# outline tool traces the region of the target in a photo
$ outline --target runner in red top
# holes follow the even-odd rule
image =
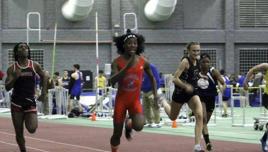
[[[112,74],[110,80],[111,84],[113,85],[118,82],[118,90],[115,102],[114,115],[114,129],[113,134],[110,141],[112,150],[112,152],[117,152],[118,146],[119,146],[123,128],[125,120],[125,135],[128,140],[132,140],[131,135],[132,129],[139,131],[143,130],[144,122],[144,117],[142,111],[142,107],[140,101],[140,94],[142,82],[143,72],[145,71],[149,76],[153,87],[155,102],[157,102],[157,97],[156,95],[157,91],[156,87],[156,83],[149,65],[149,63],[144,57],[139,55],[144,51],[144,39],[142,35],[135,34],[128,30],[126,34],[125,34],[114,39],[118,50],[119,57],[114,60],[112,64]],[[127,110],[129,116],[126,120],[126,116]]]

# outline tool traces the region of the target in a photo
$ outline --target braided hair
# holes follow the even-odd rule
[[[30,48],[28,44],[24,42],[20,42],[16,44],[13,49],[13,56],[16,62],[17,60],[18,62],[18,49],[19,45],[24,44],[28,47],[28,57],[26,58],[31,59],[31,54],[30,56],[31,52],[30,54]]]
[[[145,40],[143,36],[135,33],[132,33],[130,29],[127,29],[127,30],[126,34],[124,34],[120,36],[114,38],[115,45],[117,48],[117,53],[121,55],[124,54],[125,50],[123,46],[128,39],[133,38],[137,38],[138,47],[137,48],[136,54],[139,55],[144,52],[144,44]]]

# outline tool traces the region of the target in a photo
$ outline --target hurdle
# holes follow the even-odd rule
[[[235,127],[252,127],[253,125],[253,123],[251,121],[249,124],[247,117],[251,116],[249,115],[249,111],[254,109],[252,108],[247,108],[247,107],[246,103],[248,102],[249,104],[249,93],[248,91],[244,91],[242,87],[235,87],[231,86],[231,108],[232,126]],[[240,103],[239,107],[237,109],[236,107],[238,106],[235,106],[235,101],[239,101]],[[257,87],[249,87],[249,89],[252,89]],[[239,118],[239,122],[237,123],[236,121],[238,120],[235,118]],[[239,90],[235,92],[237,93],[234,93],[234,90]]]
[[[49,111],[49,115],[45,116],[41,116],[40,118],[47,119],[52,119],[67,118],[67,114],[68,96],[68,90],[64,88],[60,87],[56,87],[56,88],[48,90],[48,99]],[[56,109],[55,114],[53,112],[53,108],[55,108]]]

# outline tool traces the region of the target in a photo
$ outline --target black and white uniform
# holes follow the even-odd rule
[[[190,57],[183,57],[182,60],[185,58],[187,59],[190,65],[189,69],[184,71],[183,72],[180,77],[180,81],[181,80],[193,86],[194,90],[191,94],[188,93],[183,89],[178,86],[175,85],[175,89],[173,93],[172,98],[173,101],[179,103],[183,103],[181,104],[188,102],[193,96],[197,95],[197,85],[198,75],[200,71],[199,68],[199,63],[197,59],[196,64],[197,65],[193,65],[193,64],[189,58]]]
[[[21,69],[21,74],[14,84],[13,91],[11,97],[11,109],[16,111],[31,112],[35,112],[37,111],[36,106],[35,96],[36,78],[36,72],[33,65],[33,61],[32,60],[28,60],[28,65],[25,67],[20,66],[18,63],[19,62],[16,62],[13,64],[14,68],[14,73],[18,67],[18,69]]]
[[[199,73],[199,80],[197,82],[198,87],[198,91],[201,102],[204,102],[206,105],[206,111],[209,112],[213,112],[213,111],[215,107],[215,98],[218,94],[216,85],[218,84],[216,78],[213,78],[212,73],[214,69],[214,67],[212,67],[212,69],[211,67],[206,75],[201,75],[203,74]]]

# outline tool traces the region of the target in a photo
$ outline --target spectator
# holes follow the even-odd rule
[[[165,80],[162,72],[160,72],[159,75],[159,79],[160,87],[163,93],[165,93]]]
[[[46,85],[46,89],[45,92],[46,90],[46,95],[44,96],[40,96],[38,100],[42,102],[42,106],[43,112],[44,115],[48,115],[49,113],[49,104],[48,95],[48,91],[49,89],[53,89],[54,87],[54,82],[52,78],[51,78],[49,73],[48,71],[44,71],[44,72],[46,76],[46,80],[47,78],[46,83],[47,81]]]
[[[231,84],[230,80],[226,74],[225,75],[225,70],[221,69],[223,70],[220,70],[220,73],[226,85],[227,86],[222,95],[223,112],[222,117],[228,117],[227,108],[228,108],[228,104],[230,100],[231,92],[230,84]]]
[[[4,76],[4,71],[3,73],[0,69],[0,80],[3,80]]]
[[[0,69],[0,85],[4,83],[2,81],[4,77],[4,71],[3,73]]]
[[[145,126],[151,127],[154,128],[156,127],[157,128],[161,127],[160,122],[160,110],[158,105],[154,102],[153,95],[153,90],[149,76],[145,73],[144,72],[143,77],[142,87],[141,89],[143,93],[142,96],[143,107],[146,124]],[[156,67],[156,66],[151,63],[150,66],[151,69],[157,85],[157,89],[159,89],[160,85],[160,82],[159,73]]]
[[[64,70],[63,73],[63,75],[61,79],[62,84],[63,88],[68,89],[69,89],[69,85],[70,77],[68,74],[68,70]]]
[[[53,80],[55,85],[55,87],[62,87],[63,86],[62,82],[62,78],[60,76],[59,72],[55,72],[53,76]]]
[[[95,79],[95,88],[98,89],[98,92],[100,96],[104,95],[106,91],[105,92],[107,83],[106,76],[105,78],[104,72],[103,70],[99,70],[99,74]]]

